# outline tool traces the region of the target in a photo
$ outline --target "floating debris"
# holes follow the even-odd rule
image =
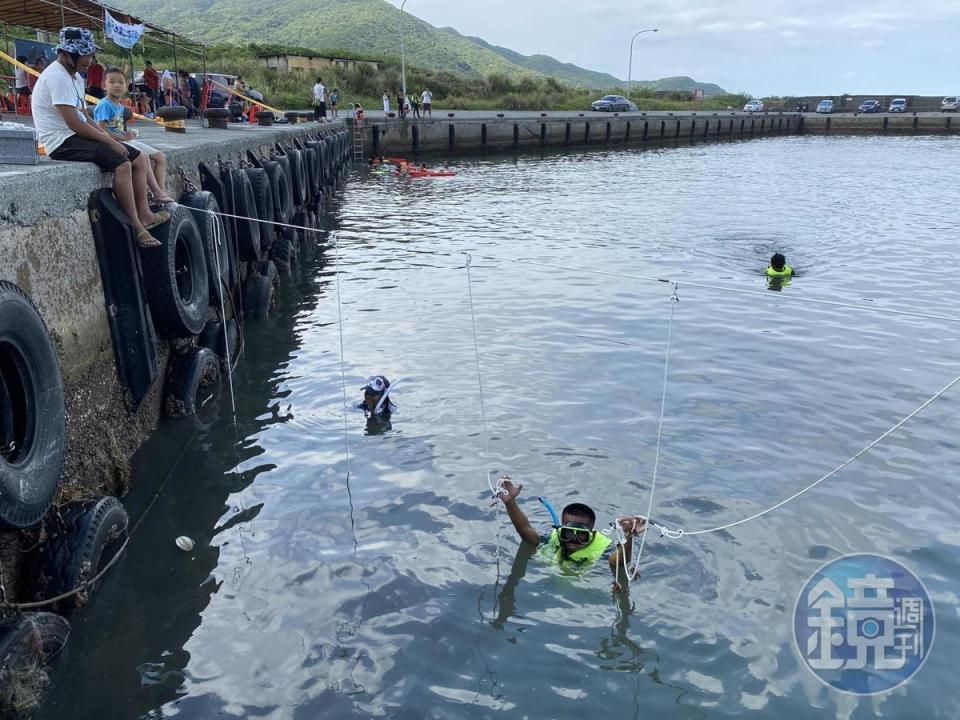
[[[186,536],[179,536],[175,541],[178,548],[185,552],[191,551],[194,547],[194,541],[190,538]]]

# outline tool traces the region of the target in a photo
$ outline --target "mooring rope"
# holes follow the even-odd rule
[[[340,353],[340,364],[343,410],[344,445],[347,469],[348,494],[351,475],[351,460],[349,442],[348,411],[348,404],[345,373],[345,362],[342,306],[340,272],[339,241],[336,233],[330,233],[329,242],[333,245],[335,252],[335,276],[338,318],[338,322]]]
[[[846,460],[827,473],[794,494],[763,510],[742,519],[722,525],[701,530],[687,531],[681,528],[671,529],[658,523],[654,523],[662,535],[677,539],[687,536],[703,535],[728,529],[745,523],[765,515],[783,506],[804,494],[839,472],[866,453],[923,411],[948,391],[960,381],[960,376],[957,376],[910,413]]]
[[[214,254],[217,277],[218,294],[223,320],[222,325],[230,396],[233,421],[236,426],[236,405],[233,380],[233,369],[228,331],[228,321],[226,317],[226,307],[224,302],[223,289],[219,250],[224,247],[222,239],[222,220],[214,216],[214,240],[216,247]],[[238,325],[238,334],[243,330]]]
[[[647,509],[644,518],[650,518],[652,514],[661,453],[662,437],[669,373],[669,365],[672,336],[672,328],[676,306],[679,302],[678,284],[674,283],[670,301],[670,309],[664,358],[664,363],[660,407],[656,440],[655,458]],[[645,546],[647,534],[646,527],[642,533],[639,547],[637,551],[632,572],[625,577],[631,578],[636,577]],[[622,552],[624,563],[624,571],[627,572],[626,561],[626,553]]]

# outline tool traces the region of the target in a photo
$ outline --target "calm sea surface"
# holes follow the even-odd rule
[[[579,718],[585,716],[687,718],[958,718],[957,669],[960,637],[957,422],[960,386],[819,488],[770,514],[729,531],[675,540],[651,532],[630,597],[612,598],[607,568],[578,579],[559,576],[539,558],[521,551],[505,515],[490,505],[465,260],[470,254],[491,471],[524,483],[521,504],[539,526],[549,521],[535,497],[544,494],[557,508],[576,499],[594,506],[603,527],[619,514],[645,512],[651,487],[672,286],[584,269],[678,280],[655,511],[659,521],[693,531],[743,518],[793,493],[844,461],[960,373],[960,323],[798,302],[810,299],[927,314],[958,315],[956,183],[960,138],[780,138],[730,144],[462,162],[457,177],[415,181],[354,176],[327,223],[339,236],[346,393],[353,403],[368,374],[400,378],[391,425],[373,424],[354,411],[344,416],[334,250],[323,244],[283,291],[277,318],[246,330],[246,352],[236,376],[237,425],[224,395],[212,425],[168,424],[136,457],[136,489],[125,501],[138,527],[123,560],[109,573],[93,604],[76,618],[67,656],[53,674],[54,687],[39,718]],[[909,566],[925,584],[936,605],[938,637],[925,665],[908,684],[880,698],[858,698],[826,689],[804,666],[792,642],[793,606],[807,578],[827,560],[859,551],[884,554]],[[783,250],[799,275],[782,292],[768,292],[762,272],[773,250]],[[183,554],[173,543],[180,534],[195,539],[195,551]],[[686,282],[757,291],[749,295],[693,287]]]

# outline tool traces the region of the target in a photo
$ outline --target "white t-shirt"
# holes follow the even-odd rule
[[[18,88],[28,87],[28,75],[26,71],[18,66],[15,71],[15,87]]]
[[[422,102],[424,105],[428,104],[432,104],[432,93],[428,91],[423,91],[422,96],[421,94]]]
[[[79,74],[71,76],[59,61],[55,61],[42,71],[34,87],[31,102],[34,125],[40,136],[41,141],[48,155],[74,134],[68,127],[55,105],[68,105],[76,107],[80,121],[87,122],[83,113],[85,88],[84,78]]]
[[[318,102],[325,102],[325,87],[320,83],[316,83],[313,88],[314,95],[314,99]]]

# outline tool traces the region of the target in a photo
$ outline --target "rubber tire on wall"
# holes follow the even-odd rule
[[[221,364],[219,356],[209,348],[199,347],[185,354],[172,358],[168,372],[164,403],[164,410],[167,415],[173,417],[183,417],[195,415],[202,406],[206,398],[211,394],[210,389],[219,385],[221,376]]]
[[[318,190],[324,186],[324,161],[323,142],[319,141],[311,141],[307,142],[308,149],[313,150],[315,154],[314,172]]]
[[[259,259],[261,242],[261,227],[259,222],[254,192],[248,176],[243,170],[231,169],[232,181],[234,189],[233,198],[234,214],[240,217],[251,218],[246,220],[236,219],[238,255],[241,261],[254,261]]]
[[[319,174],[319,151],[308,145],[307,149],[302,153],[305,160],[305,170],[311,195],[311,199],[314,199],[319,191],[321,186]]]
[[[279,223],[288,223],[293,210],[289,202],[290,192],[289,186],[290,182],[290,177],[279,161],[267,160],[261,163],[270,180],[270,186],[273,194],[274,220]]]
[[[218,320],[210,320],[198,338],[198,346],[212,350],[221,360],[221,377],[228,371],[228,360],[227,347],[229,347],[229,363],[236,368],[240,347],[240,338],[238,324],[233,318],[227,321],[227,344],[224,338],[223,323]]]
[[[282,154],[277,154],[274,159],[281,164],[288,179],[292,178],[292,169],[289,156]],[[292,188],[292,184],[288,181],[287,186],[289,208],[290,206],[291,210],[294,206],[294,201]]]
[[[186,193],[180,203],[191,208],[202,237],[204,244],[211,303],[220,306],[220,297],[229,293],[231,275],[230,262],[230,253],[222,218],[218,215],[210,213],[220,213],[220,207],[212,193],[204,191]],[[221,269],[218,277],[217,273],[217,263]],[[220,241],[218,246],[217,241],[218,236]],[[219,226],[219,235],[216,233]]]
[[[258,218],[272,222],[276,219],[273,200],[273,193],[269,177],[264,169],[258,168],[247,168],[245,172],[250,181],[253,192]],[[273,225],[260,222],[260,247],[258,251],[258,255],[272,246],[275,234]]]
[[[70,623],[65,617],[49,612],[29,612],[24,614],[10,615],[0,626],[0,667],[6,670],[0,690],[4,705],[0,711],[5,713],[19,705],[27,706],[37,698],[30,694],[32,689],[21,689],[17,680],[21,680],[33,670],[46,664],[62,651],[70,634]],[[13,717],[22,717],[18,712]]]
[[[291,189],[295,206],[301,206],[306,203],[308,199],[309,191],[306,185],[306,179],[302,156],[299,150],[292,149],[286,151],[291,169],[290,179]]]
[[[161,242],[161,246],[148,249],[141,254],[141,262],[147,294],[152,316],[158,328],[173,337],[189,337],[197,334],[203,329],[209,305],[209,287],[204,248],[199,229],[189,208],[178,205],[172,209],[171,220],[153,230],[153,235]],[[184,280],[189,279],[188,297],[182,297],[177,278]],[[178,260],[186,265],[177,268]]]
[[[0,441],[6,454],[0,455],[0,527],[22,529],[36,524],[50,508],[60,480],[65,446],[65,411],[63,386],[55,349],[42,317],[23,291],[12,283],[0,280]],[[16,442],[19,449],[15,456],[9,450],[11,442]]]
[[[299,210],[294,216],[291,222],[292,225],[296,226],[295,228],[298,238],[298,243],[302,241],[311,230],[309,215],[307,211],[303,210]]]
[[[42,600],[68,592],[96,576],[113,558],[127,539],[129,517],[118,499],[110,495],[95,499],[71,502],[59,509],[63,524],[51,532],[49,538],[39,546],[32,559],[32,593],[35,600]],[[96,586],[94,585],[53,605],[57,612],[68,614],[85,605]]]
[[[273,258],[276,266],[279,273],[287,275],[291,274],[295,269],[298,255],[299,235],[297,231],[291,228],[285,228],[274,249]]]
[[[245,318],[249,320],[263,320],[269,317],[273,301],[274,288],[272,278],[259,274],[248,277],[244,284],[243,290]]]

